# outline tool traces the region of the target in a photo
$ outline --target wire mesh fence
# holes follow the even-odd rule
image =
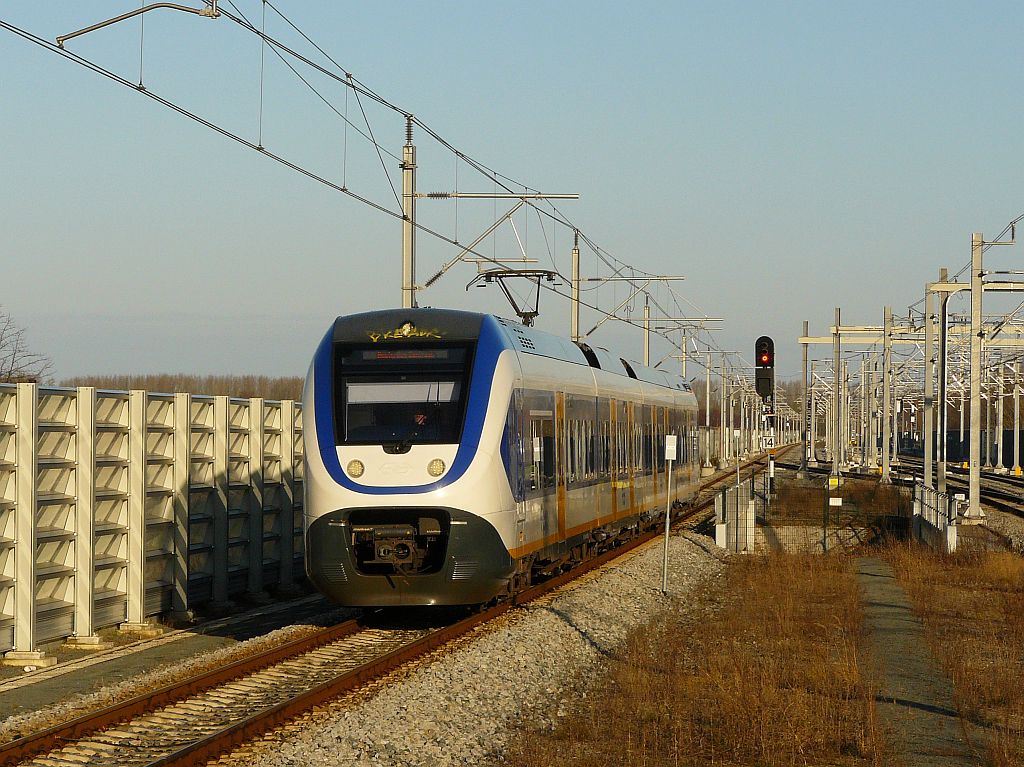
[[[875,478],[839,477],[792,479],[777,484],[765,474],[758,474],[750,479],[720,492],[716,502],[716,543],[735,552],[782,551],[796,553],[825,553],[851,550],[875,541],[888,530],[908,527],[912,516],[913,495],[909,490],[879,483]]]

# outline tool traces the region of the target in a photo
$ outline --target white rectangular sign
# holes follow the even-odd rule
[[[677,460],[677,435],[666,435],[665,450],[665,461],[673,461]]]
[[[840,497],[829,497],[829,506],[836,507],[840,507],[843,505],[842,502],[843,499]]]

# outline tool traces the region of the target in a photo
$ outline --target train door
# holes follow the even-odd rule
[[[628,459],[630,451],[629,441],[630,437],[626,403],[619,401],[611,400],[612,434],[614,444],[613,449],[613,459],[611,463],[612,481],[614,500],[614,512],[617,519],[629,514],[631,509],[631,487],[629,463]]]
[[[612,413],[614,402],[598,397],[595,447],[596,473],[599,483],[594,486],[598,508],[599,523],[606,524],[614,518],[616,508],[615,489],[612,484],[614,467],[613,458],[614,439],[612,429]]]
[[[629,493],[627,507],[631,515],[636,511],[637,498],[636,491],[637,467],[637,458],[640,454],[640,450],[637,444],[637,433],[636,406],[632,401],[625,404],[626,412],[623,420],[625,436],[626,450],[625,462],[626,470],[626,483],[629,488]]]
[[[566,486],[567,460],[567,439],[565,394],[558,391],[555,395],[556,463],[556,495],[558,530],[560,540],[564,540],[566,536],[567,491]]]
[[[522,548],[526,542],[526,526],[528,503],[528,490],[531,479],[531,466],[529,460],[529,434],[524,434],[523,423],[523,408],[522,393],[515,389],[510,404],[506,428],[508,435],[507,449],[509,454],[510,480],[513,484],[515,505],[515,547]]]
[[[558,521],[556,491],[556,456],[555,427],[553,402],[530,401],[527,408],[529,444],[528,449],[531,455],[531,499],[539,511],[542,530],[541,538],[545,542],[556,535],[558,528]]]

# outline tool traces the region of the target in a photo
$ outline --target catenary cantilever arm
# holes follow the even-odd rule
[[[211,0],[210,4],[198,9],[180,5],[175,3],[168,3],[164,2],[147,5],[107,20],[56,38],[57,46],[63,48],[66,41],[79,36],[159,8],[168,8],[211,18],[219,17],[220,13],[217,8],[217,0]]]

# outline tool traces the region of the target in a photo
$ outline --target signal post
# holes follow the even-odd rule
[[[774,418],[775,414],[774,399],[775,359],[775,351],[773,339],[767,336],[760,336],[755,343],[755,391],[761,399],[761,421],[767,421],[767,435],[761,437],[761,450],[774,449],[776,436]]]

